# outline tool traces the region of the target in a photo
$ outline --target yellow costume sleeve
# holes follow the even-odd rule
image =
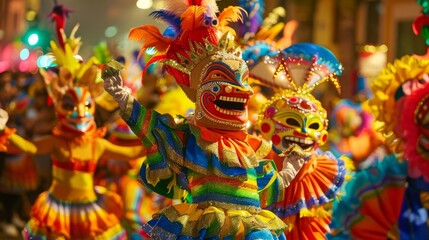
[[[53,144],[55,141],[55,136],[46,136],[34,141],[34,142],[28,140],[18,135],[12,131],[6,129],[0,136],[0,151],[13,152],[21,152],[31,154],[47,154],[52,152],[54,148],[55,144]]]
[[[102,158],[109,159],[121,160],[126,161],[133,160],[142,157],[146,155],[146,151],[143,145],[135,146],[129,147],[131,146],[119,146],[112,143],[105,139],[101,138],[100,138],[98,139],[97,140],[97,149],[98,149],[103,152],[102,153]]]

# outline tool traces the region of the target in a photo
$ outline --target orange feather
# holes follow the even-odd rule
[[[183,32],[191,31],[201,26],[202,26],[204,14],[207,9],[205,7],[199,6],[191,6],[182,14],[181,19],[181,25]]]
[[[219,22],[219,26],[222,27],[226,26],[228,23],[232,22],[236,22],[240,21],[243,22],[242,12],[244,12],[247,16],[247,12],[242,8],[237,6],[230,6],[226,8],[220,13],[218,18]]]
[[[139,56],[148,48],[153,46],[156,50],[161,52],[166,50],[169,46],[172,41],[170,38],[163,36],[157,27],[153,25],[142,25],[142,26],[134,28],[131,29],[129,35],[129,39],[134,41],[143,42],[143,44],[140,51]]]

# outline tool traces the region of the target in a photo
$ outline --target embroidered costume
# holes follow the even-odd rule
[[[278,55],[262,58],[254,63],[250,71],[250,76],[263,84],[271,86],[276,90],[274,94],[261,110],[258,125],[259,131],[264,138],[271,141],[276,151],[280,152],[296,145],[300,147],[302,154],[308,156],[307,160],[297,175],[286,190],[284,200],[270,207],[273,212],[283,219],[288,226],[285,232],[288,239],[323,239],[329,231],[330,213],[324,208],[337,194],[346,177],[346,169],[345,162],[337,158],[329,152],[323,152],[317,148],[327,142],[327,128],[328,124],[326,110],[322,108],[321,103],[310,93],[316,86],[327,81],[332,81],[338,89],[339,87],[336,77],[341,74],[342,67],[331,52],[318,45],[306,43],[299,43],[282,50]],[[275,162],[278,167],[282,166],[282,162]]]
[[[158,52],[149,62],[162,61],[166,66],[167,72],[173,76],[190,100],[195,101],[195,113],[177,124],[172,117],[145,108],[130,96],[122,85],[122,81],[117,70],[108,67],[103,70],[106,91],[114,97],[121,109],[121,115],[140,139],[149,153],[140,171],[140,177],[145,184],[156,192],[168,197],[185,199],[185,203],[171,206],[154,215],[153,219],[143,226],[144,233],[154,239],[235,239],[239,238],[284,239],[283,231],[286,226],[275,214],[261,208],[279,201],[284,196],[283,192],[303,163],[303,159],[294,150],[285,158],[284,169],[276,172],[274,162],[262,158],[270,159],[280,157],[271,151],[271,145],[261,139],[248,135],[246,131],[247,119],[247,102],[252,92],[247,82],[248,70],[239,48],[234,42],[232,31],[226,24],[241,19],[240,7],[228,7],[217,16],[218,9],[214,1],[173,1],[172,5],[165,10],[154,11],[151,15],[164,20],[169,24],[168,30],[174,30],[164,37],[155,26],[145,25],[131,30],[129,38],[144,42],[142,52],[153,46]]]

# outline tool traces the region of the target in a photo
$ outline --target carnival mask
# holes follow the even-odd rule
[[[87,131],[94,126],[94,119],[95,105],[90,93],[86,88],[82,87],[75,87],[68,90],[67,91],[56,105],[57,112],[59,121],[62,126],[68,129],[82,133]]]
[[[262,59],[252,68],[250,76],[265,85],[273,87],[275,93],[263,108],[259,116],[259,130],[264,138],[271,141],[277,150],[283,152],[287,152],[292,148],[299,147],[298,154],[305,156],[310,156],[320,146],[326,143],[328,135],[327,130],[328,121],[326,111],[321,104],[311,93],[313,89],[322,83],[327,82],[332,82],[338,91],[340,87],[337,77],[341,74],[342,67],[333,54],[327,49],[318,45],[307,43],[299,43],[282,50],[275,57],[266,57]]]
[[[311,99],[301,96],[289,96],[285,97],[273,101],[266,107],[263,118],[260,125],[261,134],[266,139],[270,139],[275,147],[280,151],[285,151],[293,144],[297,145],[301,148],[304,155],[310,155],[319,145],[323,145],[327,140],[327,121],[325,116],[326,112],[315,99]]]
[[[248,70],[247,66],[243,60],[233,55],[228,56],[214,56],[204,61],[193,70],[190,78],[197,77],[201,79],[201,83],[197,89],[196,98],[196,121],[198,125],[211,128],[226,130],[242,130],[246,128],[248,120],[248,101],[253,92],[248,82]]]

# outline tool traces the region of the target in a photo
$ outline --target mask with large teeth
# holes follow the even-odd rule
[[[193,71],[190,78],[197,77],[202,80],[196,92],[195,118],[196,122],[199,126],[224,130],[243,130],[247,127],[248,117],[248,100],[253,93],[252,89],[248,83],[248,68],[244,61],[240,58],[231,54],[226,56],[213,56],[209,59],[202,62],[195,68],[198,69],[201,67],[201,71]]]
[[[263,137],[270,140],[279,151],[284,151],[292,144],[297,144],[306,155],[311,154],[317,147],[326,143],[328,134],[327,131],[327,123],[326,110],[322,108],[321,104],[310,94],[306,95],[289,92],[290,93],[283,92],[269,101],[263,111],[259,125],[260,131]]]

